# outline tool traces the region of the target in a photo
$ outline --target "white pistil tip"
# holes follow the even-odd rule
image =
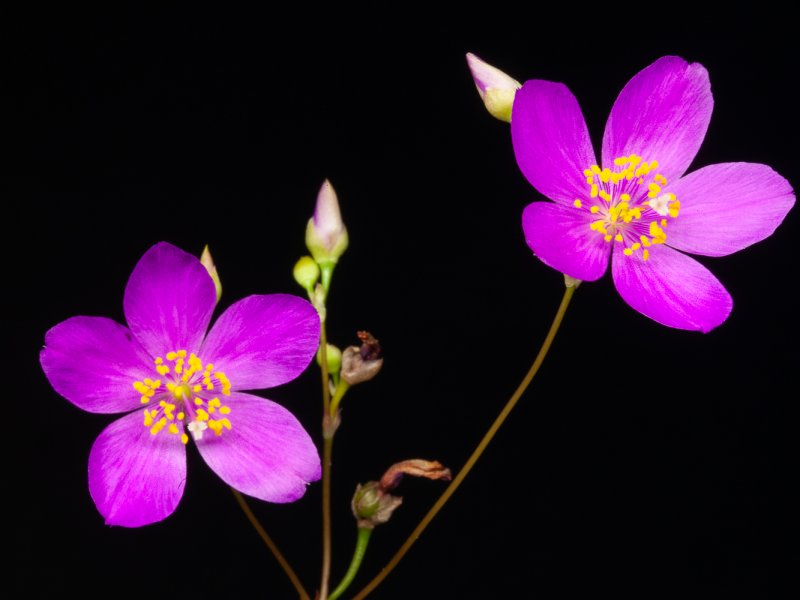
[[[196,420],[188,424],[187,428],[190,432],[194,440],[197,441],[201,440],[203,436],[203,431],[209,427],[204,421]]]
[[[650,207],[652,209],[661,216],[667,216],[669,213],[668,203],[671,202],[672,198],[671,194],[663,194],[653,199],[650,199],[647,203]]]

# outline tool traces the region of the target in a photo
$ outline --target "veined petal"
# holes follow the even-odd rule
[[[715,276],[696,260],[664,245],[653,248],[647,261],[643,260],[642,255],[637,253],[629,257],[623,255],[621,245],[616,245],[612,259],[612,272],[615,285],[622,298],[633,308],[648,317],[662,324],[675,328],[708,332],[726,320],[732,308],[732,298]]]
[[[320,322],[317,312],[309,302],[299,297],[286,294],[249,296],[230,306],[215,322],[202,347],[202,356],[214,364],[215,370],[224,372],[230,380],[234,390],[261,389],[277,386],[295,378],[306,368],[317,351],[320,333]]]
[[[525,207],[522,220],[526,241],[537,257],[549,266],[572,277],[585,281],[592,281],[601,277],[607,268],[610,251],[610,244],[604,242],[603,236],[590,229],[590,225],[594,218],[589,212],[544,202],[535,202]]]
[[[216,301],[216,289],[211,277],[198,258],[166,242],[160,242],[149,249],[138,262],[127,283],[124,298],[124,310],[128,326],[136,338],[153,357],[158,356],[170,351],[184,349],[191,352],[199,348],[209,323]]]
[[[146,525],[162,520],[174,512],[182,496],[186,478],[186,452],[180,437],[163,431],[154,436],[144,424],[141,410],[118,419],[109,425],[96,440],[91,450],[89,460],[89,491],[98,509],[105,519],[106,524],[133,527]]]
[[[126,327],[108,318],[98,317],[78,316],[69,319],[51,328],[46,334],[44,347],[40,353],[40,362],[46,376],[56,391],[81,409],[96,413],[113,413],[133,410],[141,406],[141,395],[133,386],[134,381],[141,380],[152,375],[151,360]]]
[[[664,56],[635,75],[622,90],[615,102],[605,128],[602,152],[603,166],[611,167],[615,158],[636,154],[648,161],[659,161],[658,171],[670,181],[679,177],[685,172],[696,155],[705,136],[713,108],[713,100],[707,70],[698,63],[690,64],[678,56]]]
[[[308,483],[320,479],[321,467],[318,452],[308,433],[289,411],[270,400],[235,391],[225,402],[232,409],[228,416],[232,426],[230,430],[223,429],[221,435],[215,435],[209,430],[196,442],[199,452],[212,470],[227,484],[247,495],[271,502],[281,503],[295,501],[304,494]]]
[[[788,181],[766,165],[750,163],[725,163],[708,166],[679,179],[665,190],[674,193],[681,204],[679,216],[670,225],[666,242],[671,246],[690,253],[712,256],[723,256],[738,251],[771,235],[795,203],[795,195]]]
[[[529,80],[516,93],[512,112],[511,131],[515,156],[521,171],[535,189],[545,196],[561,204],[570,204],[577,198],[584,197],[587,190],[586,178],[584,171],[596,162],[587,127],[576,98],[564,84],[538,80]]]

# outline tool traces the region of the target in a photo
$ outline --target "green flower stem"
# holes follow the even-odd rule
[[[343,397],[348,390],[350,386],[345,380],[341,380],[336,387],[335,393],[330,403],[329,409],[329,413],[331,417],[335,417],[340,402]]]
[[[330,398],[329,379],[327,359],[327,339],[325,323],[322,321],[320,335],[321,370],[322,378],[323,408],[323,446],[322,469],[322,543],[323,549],[320,588],[318,600],[327,600],[330,574],[332,547],[331,522],[331,467],[333,436],[334,432],[330,415]]]
[[[296,574],[276,545],[266,532],[246,502],[242,494],[231,487],[231,489],[236,499],[246,516],[264,542],[273,554],[287,575],[294,586],[301,600],[310,600],[310,598]]]
[[[358,535],[354,552],[350,565],[343,579],[330,595],[328,600],[335,600],[343,594],[352,582],[356,575],[360,567],[365,554],[370,537],[373,529],[360,527],[358,530]]]
[[[458,474],[389,562],[352,600],[361,600],[377,587],[399,562],[428,525],[456,490],[480,457],[531,382],[544,360],[559,329],[568,306],[576,287],[567,287],[557,312],[546,337],[532,365],[526,375]]]

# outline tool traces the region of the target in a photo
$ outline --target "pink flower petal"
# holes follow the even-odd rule
[[[766,165],[750,163],[727,163],[708,166],[679,179],[664,190],[675,194],[681,205],[678,218],[670,223],[666,242],[671,246],[690,253],[712,256],[724,256],[742,249],[771,235],[795,203],[795,197],[789,182]]]
[[[263,389],[273,387],[290,381],[303,372],[315,355],[319,345],[320,324],[317,312],[309,302],[299,297],[286,294],[249,296],[230,306],[215,322],[205,341],[201,353],[205,360],[213,363],[216,371],[223,371],[229,379],[234,390]]]
[[[186,452],[179,435],[169,434],[165,429],[154,436],[143,424],[143,411],[137,411],[114,421],[98,437],[92,447],[89,460],[89,491],[96,505],[108,525],[119,525],[129,527],[138,527],[162,520],[174,512],[182,496],[186,478]]]
[[[291,413],[279,405],[269,400],[248,394],[234,392],[230,397],[226,397],[225,403],[232,410],[228,416],[232,429],[223,429],[221,435],[217,436],[209,429],[205,430],[201,439],[197,440],[197,446],[201,455],[212,470],[229,485],[245,494],[270,502],[282,503],[296,500],[304,494],[308,483],[319,479],[321,475],[320,457],[309,435]]]
[[[524,175],[537,191],[558,203],[571,205],[575,199],[585,197],[588,190],[584,171],[596,162],[587,127],[579,106],[574,96],[564,84],[538,80],[529,80],[516,93],[512,113],[511,129],[513,146],[518,164]]]
[[[603,236],[590,229],[590,224],[595,218],[589,212],[544,202],[535,202],[525,208],[522,220],[526,241],[537,257],[549,266],[572,277],[586,281],[592,281],[601,277],[607,268],[610,251],[610,244],[604,242]]]
[[[615,102],[606,125],[603,141],[602,158],[604,166],[611,167],[615,158],[635,154],[650,162],[659,161],[658,171],[670,182],[684,173],[696,155],[707,131],[713,107],[713,100],[707,70],[698,63],[689,64],[680,57],[666,55],[634,76],[622,90]]]
[[[623,255],[621,245],[615,245],[612,261],[613,280],[620,295],[633,308],[648,317],[662,324],[675,328],[708,332],[726,320],[732,308],[732,298],[715,276],[696,260],[664,245],[650,247],[650,258],[646,262],[638,252],[629,257]]]
[[[40,362],[46,376],[56,391],[81,409],[97,413],[113,413],[133,410],[141,406],[141,395],[133,386],[134,381],[153,376],[152,360],[135,340],[128,329],[110,319],[99,317],[78,316],[69,319],[50,329],[45,336],[45,346],[40,353]]]
[[[198,258],[166,242],[161,242],[149,249],[139,261],[129,279],[124,295],[124,309],[128,325],[136,338],[153,357],[183,349],[189,352],[196,352],[202,341],[216,303],[216,290],[212,279]]]

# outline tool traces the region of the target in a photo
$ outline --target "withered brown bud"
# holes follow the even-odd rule
[[[373,529],[377,525],[387,522],[396,508],[402,503],[402,498],[394,496],[382,490],[379,482],[371,481],[363,485],[359,484],[352,499],[351,506],[359,528]]]
[[[411,475],[417,477],[423,477],[434,480],[442,479],[448,482],[451,478],[451,474],[450,470],[437,461],[429,461],[422,459],[411,459],[392,465],[381,478],[380,482],[382,489],[387,490],[393,489],[397,486],[404,475]]]
[[[358,337],[361,340],[362,344],[359,350],[362,359],[367,360],[376,360],[382,357],[382,351],[378,340],[370,333],[366,331],[360,331],[356,333]]]
[[[342,365],[340,375],[344,381],[351,385],[370,380],[380,371],[383,363],[381,348],[377,340],[369,332],[359,331],[357,335],[362,342],[361,347],[349,346],[342,352]]]
[[[434,480],[439,479],[448,481],[452,478],[450,471],[437,461],[429,461],[421,459],[411,459],[392,465],[385,473],[379,481],[371,481],[363,485],[358,485],[351,503],[353,512],[358,522],[358,527],[372,529],[377,525],[387,522],[396,508],[402,503],[402,498],[388,493],[398,485],[404,475],[423,477]]]

